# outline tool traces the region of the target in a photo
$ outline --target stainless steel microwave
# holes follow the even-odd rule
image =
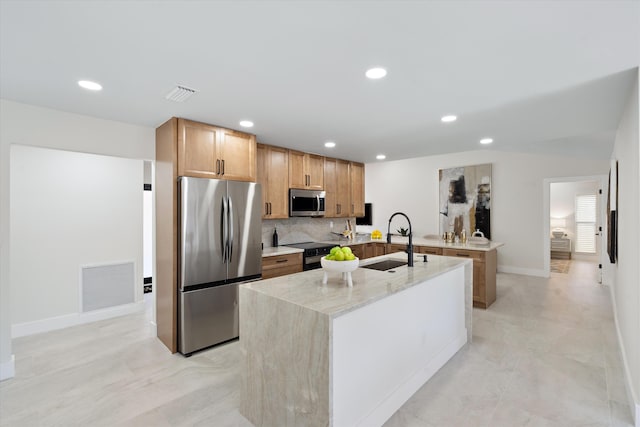
[[[325,191],[291,189],[289,189],[289,217],[320,217],[325,215]]]

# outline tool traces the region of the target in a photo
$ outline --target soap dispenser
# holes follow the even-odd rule
[[[274,247],[278,247],[278,237],[277,230],[274,226],[274,232],[272,238],[272,246]]]

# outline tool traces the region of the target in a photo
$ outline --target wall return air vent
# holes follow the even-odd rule
[[[184,86],[178,85],[168,93],[165,97],[168,100],[176,102],[184,102],[194,94],[197,93],[197,90]]]

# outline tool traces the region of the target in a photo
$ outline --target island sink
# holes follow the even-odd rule
[[[388,259],[374,263],[360,266],[362,268],[375,269],[373,270],[386,271],[398,267],[402,266],[407,265],[406,261],[393,260]]]

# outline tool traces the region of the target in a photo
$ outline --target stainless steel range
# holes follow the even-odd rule
[[[285,246],[299,248],[304,250],[303,255],[303,270],[308,270],[321,268],[320,259],[329,253],[332,247],[339,245],[338,243],[334,244],[329,243],[307,242],[303,242],[301,243],[282,245]]]

